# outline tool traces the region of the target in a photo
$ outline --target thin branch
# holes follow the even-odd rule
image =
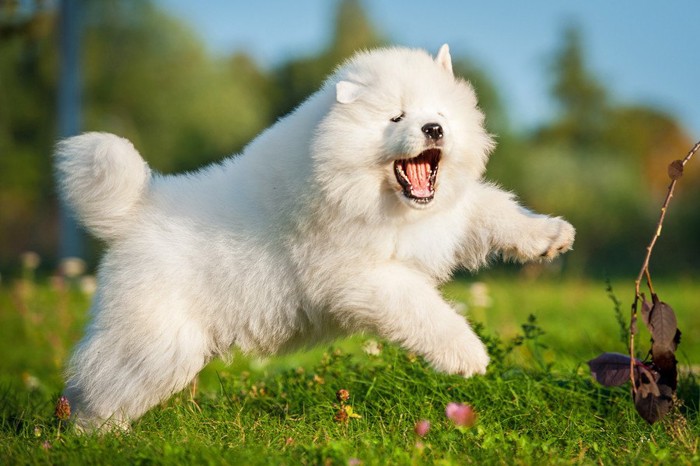
[[[680,167],[676,167],[680,173],[673,175],[669,173],[672,179],[667,194],[662,207],[660,217],[654,234],[647,248],[647,252],[641,269],[635,282],[635,296],[631,313],[630,336],[629,349],[631,360],[630,375],[633,391],[637,392],[634,377],[634,340],[637,318],[638,304],[642,298],[640,290],[640,285],[642,280],[646,275],[647,285],[651,294],[654,294],[649,268],[650,259],[654,247],[661,234],[663,223],[678,180],[681,176],[685,166],[693,156],[700,148],[700,141],[698,141],[680,162]],[[677,163],[675,161],[672,166]]]

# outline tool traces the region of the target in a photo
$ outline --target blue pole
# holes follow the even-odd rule
[[[59,54],[60,66],[58,88],[58,135],[61,139],[79,134],[81,125],[80,59],[81,13],[81,0],[61,0],[59,10]],[[68,206],[61,205],[59,212],[60,230],[59,259],[70,257],[77,257],[82,258],[84,254],[84,236]]]

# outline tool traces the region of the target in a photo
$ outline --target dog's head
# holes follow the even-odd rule
[[[467,82],[454,76],[448,46],[444,45],[434,59],[423,51],[400,48],[381,49],[358,54],[341,67],[326,83],[326,91],[335,93],[335,101],[325,119],[320,123],[312,149],[317,180],[328,198],[361,215],[429,209],[439,204],[448,204],[456,199],[465,184],[482,176],[493,141],[483,128],[483,115],[478,108],[475,93]]]

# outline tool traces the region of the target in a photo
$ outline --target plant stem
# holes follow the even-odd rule
[[[649,268],[650,259],[654,247],[661,234],[664,219],[674,192],[675,187],[680,176],[673,178],[668,188],[667,194],[661,209],[661,213],[657,225],[655,232],[647,248],[647,252],[641,269],[635,282],[635,296],[631,312],[630,335],[629,349],[631,361],[630,366],[630,377],[632,384],[633,391],[636,392],[634,376],[634,337],[636,332],[632,330],[636,327],[638,304],[641,298],[640,285],[643,277],[646,276],[647,285],[651,294],[654,294]],[[698,141],[680,162],[683,169],[692,157],[700,148],[700,141]]]

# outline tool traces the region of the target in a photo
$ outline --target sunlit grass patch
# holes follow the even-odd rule
[[[473,280],[455,281],[443,290],[479,326],[494,359],[486,376],[468,379],[436,373],[421,358],[371,336],[359,336],[318,349],[277,358],[263,359],[234,354],[231,366],[215,360],[200,376],[196,390],[185,390],[148,412],[129,432],[81,436],[59,424],[52,414],[61,389],[61,365],[56,355],[68,355],[84,324],[88,298],[75,288],[36,284],[29,294],[18,296],[15,287],[0,288],[2,370],[0,374],[0,456],[3,464],[146,463],[171,464],[493,464],[690,463],[699,461],[698,385],[691,376],[683,375],[678,388],[686,408],[652,428],[637,416],[626,388],[604,388],[593,382],[584,363],[604,348],[619,346],[624,351],[604,283],[577,281],[527,281],[488,277],[475,289]],[[658,283],[679,312],[679,327],[690,335],[682,343],[690,361],[698,361],[698,346],[693,339],[700,317],[689,312],[697,292],[689,282]],[[471,408],[474,421],[459,426],[446,412],[452,402]],[[624,300],[624,284],[613,283],[616,293]],[[417,422],[428,422],[430,427],[419,436]],[[349,406],[354,416],[337,416]],[[348,391],[345,399],[339,398],[339,390]]]

